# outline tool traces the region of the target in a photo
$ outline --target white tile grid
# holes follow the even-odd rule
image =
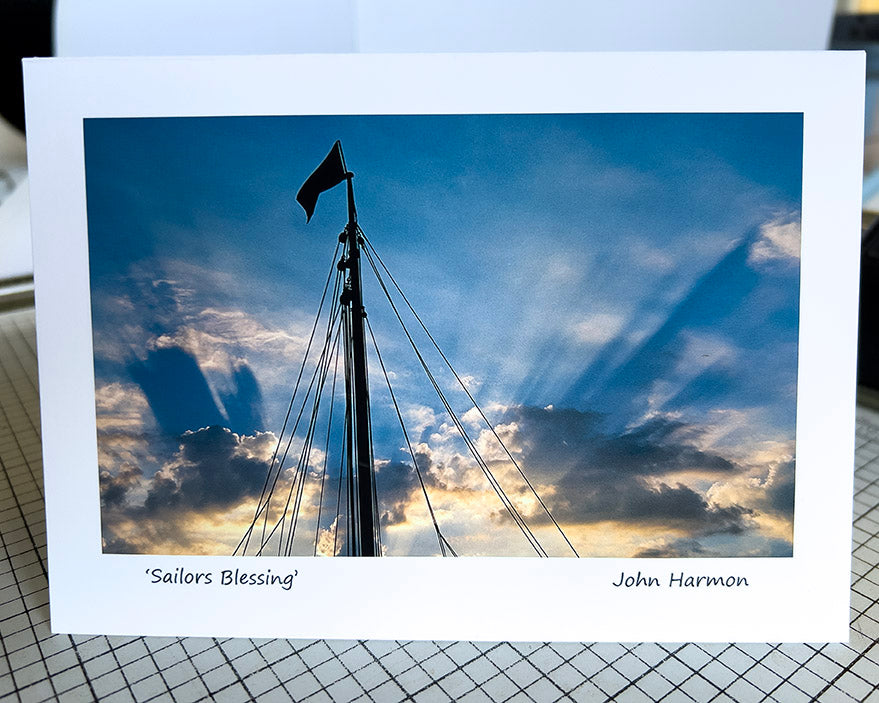
[[[814,700],[879,703],[879,603],[879,415],[858,412],[852,586],[852,633],[849,645],[640,643],[507,643],[139,638],[51,635],[48,625],[48,599],[33,311],[0,314],[0,701],[59,701],[160,702],[279,700],[391,703],[409,701],[478,703],[577,701],[779,701],[785,703]]]

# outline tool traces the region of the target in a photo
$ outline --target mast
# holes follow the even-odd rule
[[[349,457],[349,470],[353,469],[354,482],[356,495],[352,497],[352,503],[356,502],[353,539],[353,555],[358,556],[380,556],[377,546],[376,521],[373,499],[374,468],[371,441],[370,413],[364,318],[366,314],[362,297],[361,259],[357,220],[352,181],[354,174],[344,169],[347,187],[348,221],[342,236],[347,242],[348,255],[340,264],[348,269],[348,279],[340,300],[343,307],[348,311],[351,373],[345,375],[350,381],[346,386],[346,394],[350,400],[353,411],[350,416],[349,431],[354,439],[355,457]]]
[[[244,553],[258,520],[264,516],[258,556],[280,527],[279,553],[293,490],[298,489],[293,508],[292,523],[284,551],[287,556],[292,552],[293,535],[300,509],[303,489],[309,473],[309,460],[318,410],[332,355],[336,355],[330,403],[335,396],[339,341],[343,339],[345,386],[345,418],[341,457],[348,469],[340,469],[333,548],[335,554],[342,510],[343,480],[347,476],[347,555],[379,557],[382,551],[375,486],[366,346],[366,332],[368,328],[375,349],[376,359],[383,374],[432,520],[441,554],[458,555],[442,534],[378,345],[366,317],[362,289],[361,252],[365,251],[369,263],[387,300],[439,398],[489,484],[516,525],[539,556],[548,556],[530,527],[477,449],[475,442],[450,404],[418,349],[375,263],[376,259],[488,428],[575,556],[579,555],[493,426],[443,352],[358,225],[353,188],[353,175],[345,165],[341,144],[338,139],[325,158],[300,187],[296,197],[310,222],[320,194],[346,181],[348,220],[338,240],[345,250],[338,261],[333,296],[341,289],[338,308],[329,311],[324,346],[289,437],[287,448],[276,467],[275,462],[300,385],[333,275],[329,273],[284,423],[251,524],[235,551]],[[285,458],[311,394],[316,378],[317,382],[310,421],[287,501],[275,526],[266,535],[273,494],[281,476]],[[315,535],[314,554],[318,547],[323,489],[333,416],[331,407],[329,412],[324,465]]]
[[[359,229],[353,191],[353,175],[345,166],[341,143],[337,140],[325,158],[300,187],[296,197],[310,222],[320,194],[346,181],[348,219],[344,230],[338,237],[345,250],[335,265],[338,270],[333,290],[335,295],[344,276],[338,307],[329,312],[324,347],[290,434],[283,456],[275,463],[297,395],[333,275],[329,273],[287,413],[252,521],[234,552],[246,553],[249,541],[261,515],[263,523],[258,555],[280,527],[279,554],[293,489],[298,489],[284,555],[292,553],[293,536],[300,509],[303,488],[308,475],[314,428],[331,356],[339,354],[338,342],[343,339],[345,386],[345,418],[341,458],[347,465],[347,471],[340,470],[333,546],[335,553],[341,516],[342,482],[347,475],[347,555],[380,557],[382,551],[375,486],[366,349],[366,332],[368,328],[375,348],[376,360],[382,371],[423,493],[442,555],[459,556],[442,534],[381,354],[366,317],[362,291],[361,252],[364,251],[383,291],[430,381],[470,452],[504,507],[537,554],[544,557],[548,555],[477,449],[474,441],[449,403],[419,351],[374,261],[375,257],[399,294],[517,471],[576,556],[576,551],[484,413],[370,243]],[[282,474],[283,464],[317,379],[311,417],[289,496],[274,527],[266,535],[273,494]],[[325,455],[314,547],[316,554],[320,535],[320,510],[327,467]],[[328,456],[333,415],[330,407],[325,452]],[[335,396],[338,359],[336,355],[330,403]]]

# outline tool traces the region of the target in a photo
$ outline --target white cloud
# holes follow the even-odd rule
[[[773,461],[751,467],[747,474],[720,481],[711,486],[706,494],[708,499],[720,505],[747,505],[755,509],[753,520],[757,532],[766,537],[790,541],[793,537],[793,494],[795,463],[791,456],[782,456]]]
[[[345,527],[343,517],[337,516],[327,528],[320,528],[318,537],[317,552],[317,556],[334,556],[341,553],[344,548],[344,533]]]
[[[633,263],[639,267],[653,273],[666,273],[672,271],[678,263],[678,259],[666,249],[662,249],[641,238],[635,237],[629,237],[624,245],[629,252]]]
[[[576,341],[586,345],[595,346],[605,344],[616,338],[623,326],[625,320],[622,316],[610,313],[593,313],[574,321],[571,327],[571,335]]]
[[[768,491],[791,479],[793,470],[793,460],[791,456],[781,456],[774,460],[763,464],[753,465],[746,474],[742,474],[717,482],[708,489],[707,494],[708,499],[720,505],[758,505],[764,508]]]
[[[288,361],[301,358],[306,346],[309,331],[308,324],[303,321],[286,329],[271,328],[241,310],[206,308],[172,333],[162,335],[153,341],[155,348],[180,347],[191,353],[198,361],[203,370],[226,370],[248,352],[255,352],[278,355]]]
[[[788,218],[781,218],[760,226],[760,236],[753,244],[749,252],[748,263],[754,266],[775,262],[793,261],[799,259],[801,235],[800,222],[795,220],[784,221]]]
[[[406,420],[406,426],[415,436],[419,436],[425,429],[436,426],[438,421],[435,413],[433,409],[427,406],[421,405],[412,405],[405,409],[403,413]]]
[[[114,382],[98,386],[95,391],[96,408],[98,417],[98,428],[105,429],[142,430],[149,416],[149,405],[145,396],[137,385]]]
[[[460,379],[463,384],[467,390],[473,393],[480,389],[483,383],[482,380],[471,374],[461,375]]]
[[[124,471],[126,467],[137,467],[142,470],[148,470],[158,463],[153,455],[151,439],[156,429],[154,419],[145,395],[137,385],[114,382],[98,386],[95,390],[98,461],[100,469],[114,476]]]
[[[577,262],[577,266],[574,265],[571,257],[561,253],[551,253],[546,259],[542,268],[542,279],[545,284],[563,286],[573,286],[580,282],[584,276],[586,267],[585,263],[582,260]]]

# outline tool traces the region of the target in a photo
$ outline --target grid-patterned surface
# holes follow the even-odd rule
[[[859,413],[857,433],[851,639],[849,645],[773,644],[734,645],[581,643],[506,643],[139,638],[51,635],[48,624],[48,601],[33,311],[0,314],[0,641],[0,701],[174,701],[181,703],[205,699],[234,702],[253,700],[420,702],[461,701],[475,703],[574,701],[783,701],[879,701],[879,555],[879,415]]]

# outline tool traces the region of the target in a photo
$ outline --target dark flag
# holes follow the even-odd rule
[[[344,180],[346,175],[346,169],[343,160],[340,141],[337,140],[323,161],[305,181],[295,197],[307,214],[307,223],[311,218],[314,212],[319,194],[333,187]]]

